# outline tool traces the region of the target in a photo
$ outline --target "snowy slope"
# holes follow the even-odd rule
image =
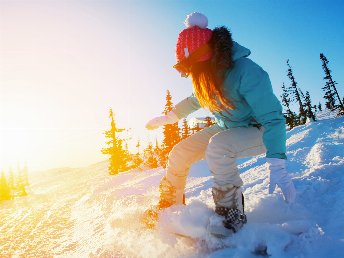
[[[344,257],[344,117],[324,120],[295,128],[288,133],[288,169],[293,178],[298,194],[296,204],[287,205],[279,191],[272,195],[268,195],[268,174],[263,156],[238,160],[239,166],[244,183],[245,207],[248,218],[248,222],[242,230],[231,238],[221,240],[210,236],[205,229],[208,218],[212,213],[213,205],[211,190],[212,183],[210,174],[204,160],[192,166],[186,189],[187,206],[170,208],[163,213],[157,230],[146,230],[139,222],[139,217],[145,209],[157,202],[158,198],[157,186],[164,173],[163,169],[157,169],[140,172],[123,173],[109,178],[106,173],[106,163],[100,163],[85,169],[49,171],[42,177],[32,179],[31,195],[25,199],[20,199],[0,204],[0,257],[12,254],[25,254],[35,256],[74,257],[256,257],[252,252],[258,245],[267,245],[270,257]],[[177,236],[170,231],[188,235],[192,238]]]

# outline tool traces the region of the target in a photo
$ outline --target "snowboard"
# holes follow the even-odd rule
[[[222,240],[228,240],[234,233],[230,230],[224,227],[222,221],[221,217],[214,213],[207,218],[209,219],[202,225],[206,230],[206,234],[221,241]],[[147,229],[151,230],[155,230],[159,223],[159,216],[162,211],[156,207],[152,207],[143,213],[140,219],[142,225]],[[167,221],[165,220],[163,224],[164,226],[164,231],[174,235],[179,238],[186,238],[195,241],[203,239],[201,239],[187,231],[180,230],[180,228],[175,221]],[[259,244],[251,253],[258,256],[268,256],[267,246],[263,244]],[[235,249],[235,244],[230,247]]]

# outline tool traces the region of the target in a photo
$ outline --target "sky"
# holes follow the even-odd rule
[[[217,26],[227,26],[233,34],[234,40],[252,50],[251,59],[260,65],[269,73],[276,95],[280,96],[282,83],[289,85],[286,60],[289,59],[297,82],[303,92],[309,91],[314,104],[322,102],[324,80],[319,53],[325,53],[340,95],[344,96],[344,52],[341,46],[344,41],[344,15],[344,1],[268,0],[212,1],[130,0],[125,1],[55,0],[0,0],[0,170],[6,170],[27,164],[31,172],[58,167],[78,167],[85,166],[107,159],[100,151],[105,145],[104,131],[109,128],[109,108],[113,109],[118,126],[130,129],[126,136],[133,152],[138,139],[145,145],[149,141],[161,140],[161,130],[147,131],[144,126],[150,119],[161,114],[164,108],[166,91],[170,90],[173,103],[177,103],[192,93],[191,79],[182,79],[172,67],[175,62],[175,45],[178,34],[184,27],[183,23],[187,14],[196,11],[206,14],[211,29]],[[205,111],[199,111],[188,118],[209,114]]]

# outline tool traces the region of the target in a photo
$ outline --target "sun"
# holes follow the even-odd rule
[[[33,144],[30,140],[30,136],[28,132],[23,129],[0,129],[0,170],[7,170],[11,167],[15,167],[28,161],[28,153],[33,150]]]

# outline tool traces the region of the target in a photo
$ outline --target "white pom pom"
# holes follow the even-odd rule
[[[188,28],[190,28],[194,26],[197,26],[201,28],[206,28],[208,25],[208,20],[206,16],[202,14],[197,12],[190,13],[192,14],[187,15],[186,19],[184,22],[185,26]]]

